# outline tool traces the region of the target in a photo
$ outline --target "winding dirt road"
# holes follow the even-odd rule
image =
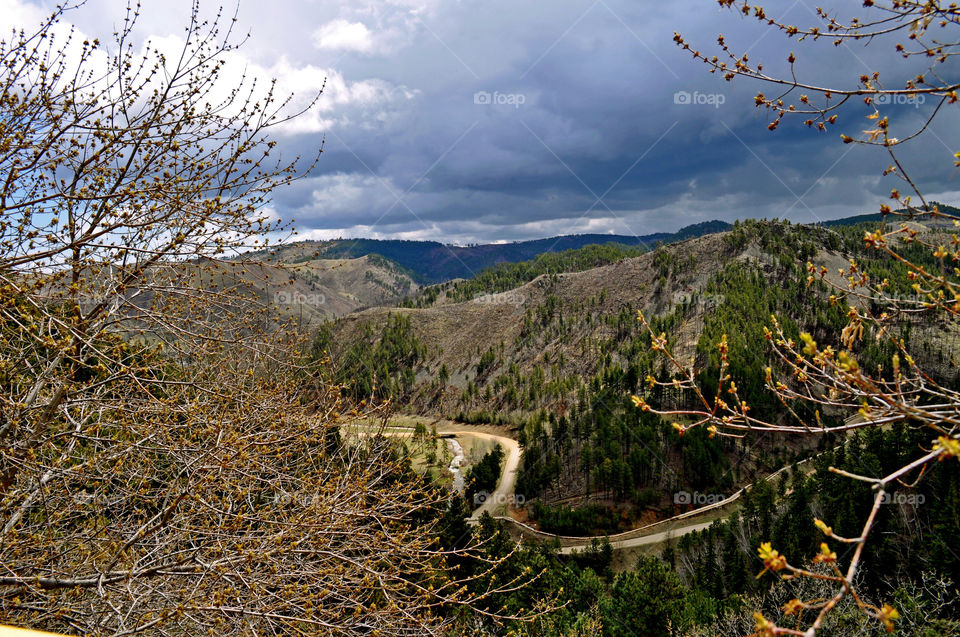
[[[609,536],[561,536],[541,531],[506,515],[508,506],[516,499],[515,489],[521,456],[519,442],[509,437],[484,431],[477,427],[451,421],[434,421],[429,424],[435,427],[440,438],[474,438],[500,444],[506,454],[499,482],[495,491],[487,496],[467,520],[475,525],[484,512],[512,526],[521,535],[546,541],[560,540],[560,554],[566,554],[589,547],[592,541],[607,537],[614,549],[622,549],[659,544],[669,539],[705,529],[716,520],[728,515],[722,511],[739,498],[741,491],[721,502],[713,504],[646,526]],[[387,435],[413,434],[412,427],[392,426],[383,431]]]
[[[494,492],[485,495],[482,502],[474,511],[470,519],[475,521],[485,512],[500,518],[500,514],[506,511],[508,504],[513,502],[518,470],[521,456],[519,445],[516,440],[494,434],[464,429],[454,430],[438,427],[438,433],[443,437],[471,437],[483,440],[492,441],[500,445],[505,453],[505,458],[499,481]]]
[[[517,497],[515,490],[521,455],[518,442],[512,438],[487,431],[483,431],[484,427],[469,425],[452,421],[435,420],[428,422],[429,426],[435,427],[439,437],[460,439],[470,437],[498,443],[504,449],[505,459],[497,488],[483,500],[468,519],[469,523],[476,524],[484,512],[512,526],[520,535],[545,541],[559,541],[561,554],[566,554],[589,547],[593,541],[607,538],[614,549],[625,549],[659,544],[688,534],[706,529],[717,520],[728,517],[744,492],[744,487],[722,500],[654,523],[613,535],[601,536],[561,536],[538,530],[507,515],[509,506]],[[384,431],[385,435],[413,434],[413,427],[391,426]],[[771,481],[790,467],[784,467],[763,478]],[[813,458],[809,458],[793,465],[799,467]],[[847,422],[855,422],[858,417],[854,417]]]

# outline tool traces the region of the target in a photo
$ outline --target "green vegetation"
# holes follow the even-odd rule
[[[590,536],[616,533],[628,529],[633,521],[628,511],[605,506],[596,503],[577,508],[560,505],[556,506],[545,505],[540,502],[533,502],[531,516],[537,520],[540,530],[558,535],[579,536]]]
[[[641,556],[627,571],[615,575],[611,569],[612,553],[608,540],[594,541],[584,551],[561,557],[553,545],[531,542],[511,554],[515,543],[501,523],[484,514],[476,532],[484,547],[483,559],[501,560],[494,572],[472,585],[479,591],[494,581],[507,581],[527,571],[540,574],[536,581],[513,592],[489,596],[485,608],[515,611],[558,599],[563,605],[528,624],[509,622],[499,627],[487,622],[484,634],[548,637],[559,635],[598,635],[604,637],[687,635],[705,636],[747,634],[753,630],[753,614],[758,608],[770,616],[778,616],[784,601],[766,593],[774,576],[755,577],[763,568],[755,550],[761,538],[775,536],[786,545],[792,540],[791,550],[805,550],[817,537],[811,521],[814,508],[823,504],[810,495],[820,486],[798,473],[781,486],[759,484],[745,504],[743,513],[726,522],[718,522],[702,533],[683,536],[678,544],[667,548],[661,558]],[[863,591],[868,600],[882,594],[894,598],[906,624],[919,627],[912,635],[954,635],[960,633],[955,597],[944,599],[951,587],[940,579],[945,571],[924,570],[917,561],[911,568],[884,569],[872,575],[877,584]],[[463,545],[470,532],[465,520],[470,508],[463,498],[455,498],[441,518],[441,545],[450,551]],[[866,631],[864,619],[852,602],[839,606],[827,624],[827,635],[882,634]],[[480,568],[481,560],[458,559],[450,566],[464,576]],[[952,481],[950,497],[955,499],[960,477],[955,469],[942,480]],[[895,520],[902,516],[892,504],[886,513]],[[958,530],[944,526],[937,541]],[[920,555],[903,553],[896,565]],[[889,536],[892,543],[902,543],[907,535]],[[846,482],[834,476],[839,491]],[[730,630],[733,622],[739,631]]]
[[[475,496],[480,493],[490,494],[495,491],[500,478],[504,453],[502,447],[498,444],[494,449],[484,455],[481,460],[468,469],[464,477],[466,488],[465,496],[468,502],[476,502]]]
[[[332,372],[334,381],[343,386],[343,393],[357,402],[370,399],[384,400],[405,397],[415,384],[415,370],[424,357],[425,349],[412,331],[410,318],[402,315],[390,315],[382,330],[377,334],[369,324],[363,324],[359,335],[345,350],[338,352],[336,366]],[[334,344],[329,325],[323,325],[318,331],[313,343],[313,357],[317,360],[326,360]]]
[[[638,256],[646,252],[643,246],[628,246],[616,243],[609,243],[602,245],[592,245],[577,249],[560,252],[550,252],[539,255],[534,260],[517,263],[500,263],[484,270],[472,278],[452,284],[444,284],[429,287],[418,296],[405,300],[401,305],[407,307],[428,307],[433,305],[439,294],[445,291],[447,299],[453,302],[462,302],[472,300],[483,295],[499,293],[514,289],[542,275],[581,271],[615,262],[622,259]]]
[[[825,250],[856,259],[873,278],[906,279],[902,266],[863,249],[863,232],[875,230],[876,222],[826,228],[796,227],[786,222],[740,222],[720,241],[720,264],[709,277],[700,272],[700,254],[660,245],[650,257],[654,275],[637,287],[643,299],[635,301],[616,288],[616,280],[585,298],[565,294],[559,268],[574,267],[563,255],[548,255],[528,264],[501,266],[484,273],[483,283],[463,282],[432,288],[450,299],[468,299],[480,291],[509,291],[527,277],[544,275],[534,303],[526,303],[515,339],[474,344],[465,361],[437,364],[428,379],[396,389],[418,399],[441,388],[448,390],[445,408],[463,422],[515,425],[524,455],[515,490],[528,498],[527,514],[542,530],[563,535],[609,535],[648,520],[676,515],[695,506],[673,498],[678,491],[726,497],[742,485],[755,483],[736,516],[668,547],[662,561],[640,561],[649,576],[615,575],[600,543],[576,556],[560,557],[548,546],[527,546],[502,566],[497,578],[509,578],[527,567],[545,574],[532,589],[490,599],[511,609],[527,608],[561,589],[572,604],[544,618],[538,628],[512,626],[518,634],[621,634],[668,621],[675,634],[728,634],[729,622],[745,621],[743,635],[752,630],[751,609],[762,608],[771,615],[785,602],[768,596],[769,581],[754,579],[763,566],[756,556],[760,541],[768,541],[797,563],[817,553],[819,540],[812,516],[830,519],[838,535],[856,536],[870,502],[869,488],[828,473],[828,464],[874,475],[914,458],[927,441],[911,438],[901,427],[845,440],[827,439],[806,444],[750,434],[741,439],[713,437],[701,427],[680,435],[672,423],[636,408],[629,397],[637,393],[659,408],[683,409],[693,406],[691,396],[666,385],[649,385],[647,377],[669,382],[673,373],[652,350],[649,335],[637,327],[636,312],[641,302],[656,334],[665,333],[671,348],[694,360],[707,401],[713,401],[719,362],[717,343],[726,334],[732,377],[756,416],[786,423],[788,416],[765,388],[765,327],[776,314],[788,338],[809,331],[819,342],[835,341],[846,324],[847,302],[819,280],[808,281],[807,261],[821,258]],[[883,540],[871,547],[864,561],[891,566],[882,573],[863,571],[864,593],[871,599],[896,599],[944,619],[959,609],[938,605],[921,586],[926,577],[956,582],[960,574],[949,542],[958,529],[956,468],[951,467],[923,480],[915,493],[927,498],[925,508],[886,507],[876,532]],[[895,334],[941,363],[932,373],[956,379],[957,369],[945,342],[933,337],[924,315],[898,322]],[[852,350],[865,369],[888,364],[893,351],[868,331]],[[470,474],[471,492],[494,491],[501,460],[488,454]],[[492,560],[512,545],[498,524],[489,519],[480,524]],[[760,480],[781,467],[818,454],[813,477],[799,471],[781,481]],[[368,360],[403,360],[400,350],[377,347],[384,334],[364,331]],[[906,245],[904,251],[918,263],[931,268],[938,262],[921,248]],[[830,620],[860,626],[856,608],[842,607]],[[409,350],[424,350],[412,335],[395,326]],[[817,416],[826,424],[836,424],[845,413],[827,410]],[[603,246],[574,256],[617,254],[618,246]],[[453,529],[459,506],[456,501],[444,519]],[[406,364],[414,378],[424,354]],[[582,496],[590,505],[569,506],[570,496]],[[397,374],[400,366],[390,365],[382,375]],[[800,416],[815,417],[798,404]],[[913,290],[891,287],[906,296]]]
[[[824,440],[825,451],[814,460],[815,474],[798,471],[774,483],[760,481],[744,496],[740,513],[701,532],[685,535],[664,553],[664,559],[676,567],[684,583],[705,596],[718,600],[722,609],[735,609],[744,595],[758,595],[768,588],[775,576],[768,574],[758,581],[753,574],[758,571],[757,549],[761,542],[772,542],[788,559],[799,563],[818,552],[819,543],[827,538],[813,527],[813,517],[830,520],[834,534],[845,537],[857,537],[874,500],[869,485],[851,481],[828,470],[828,466],[878,476],[919,457],[925,438],[914,429],[898,426],[887,431],[871,430],[833,448],[837,441]],[[929,582],[941,577],[953,582],[960,581],[960,558],[953,547],[960,532],[960,469],[955,462],[944,464],[913,488],[901,487],[890,494],[889,503],[882,506],[875,529],[877,540],[866,547],[865,562],[883,567],[864,570],[861,590],[872,597],[889,597],[906,582]],[[938,612],[945,616],[958,613],[957,600]],[[952,630],[960,630],[960,624],[952,622]]]
[[[545,276],[539,304],[526,306],[519,335],[512,343],[488,344],[475,350],[475,358],[455,371],[445,363],[434,370],[429,384],[415,385],[423,348],[401,324],[387,341],[368,330],[338,358],[342,370],[336,377],[361,387],[358,397],[370,397],[370,370],[379,369],[378,378],[389,378],[382,395],[409,395],[432,407],[449,383],[460,383],[455,392],[447,391],[444,405],[459,421],[517,426],[524,456],[516,490],[529,498],[551,499],[571,495],[591,496],[596,504],[582,511],[547,506],[531,507],[532,517],[546,529],[564,529],[563,533],[610,532],[630,526],[645,511],[664,517],[685,510],[672,501],[672,494],[679,491],[725,494],[813,451],[807,447],[784,447],[750,434],[741,440],[711,437],[702,429],[680,436],[670,423],[635,408],[628,396],[640,393],[655,407],[693,408],[692,396],[659,385],[648,391],[647,377],[669,380],[671,372],[650,349],[650,337],[638,329],[635,306],[628,302],[613,310],[607,306],[608,291],[601,287],[594,297],[571,300],[559,293],[562,280],[555,271]],[[775,314],[790,337],[806,330],[822,341],[836,339],[846,323],[846,303],[832,300],[827,286],[820,281],[808,282],[806,264],[822,247],[854,256],[875,276],[897,279],[900,266],[863,249],[862,236],[876,224],[814,228],[781,222],[746,221],[737,223],[722,241],[731,258],[753,243],[754,259],[729,258],[721,269],[678,299],[671,290],[686,289],[699,266],[696,255],[660,245],[651,257],[658,284],[654,294],[666,311],[651,318],[655,333],[665,332],[674,348],[682,326],[690,332],[685,346],[694,358],[706,399],[711,400],[719,362],[716,345],[725,334],[730,352],[730,372],[756,416],[781,420],[787,416],[765,387],[764,328]],[[624,256],[622,245],[588,247],[575,253],[544,255],[531,263],[500,266],[484,273],[481,289],[506,289],[524,278],[560,268]],[[871,369],[891,359],[890,345],[867,335],[857,347],[857,358]],[[942,343],[925,343],[929,358],[942,360],[939,370],[956,378],[957,367]],[[470,297],[477,281],[447,284],[447,298]],[[905,321],[897,328],[907,344],[916,338],[916,321]],[[824,411],[821,422],[837,423],[838,414]],[[933,258],[909,246],[921,264]],[[798,414],[814,417],[800,404]],[[518,363],[523,360],[536,359],[536,365]],[[387,348],[377,342],[399,344]]]
[[[728,494],[737,485],[774,471],[802,449],[768,448],[769,442],[751,435],[740,441],[710,438],[699,428],[681,437],[657,416],[636,410],[626,397],[643,389],[647,375],[669,380],[669,372],[651,355],[649,336],[635,330],[635,309],[628,306],[602,319],[614,331],[612,337],[595,345],[599,353],[594,376],[581,379],[563,375],[559,366],[551,367],[553,379],[538,368],[523,376],[512,366],[494,382],[494,402],[527,410],[540,409],[523,423],[524,460],[517,489],[527,495],[552,497],[568,490],[564,485],[575,484],[614,503],[632,503],[637,513],[654,507],[666,514],[677,512],[666,495],[681,490]],[[816,241],[847,245],[862,239],[862,227],[816,232],[782,223],[740,222],[726,239],[735,245],[741,236],[757,242],[773,266],[732,261],[708,281],[703,291],[666,314],[653,318],[654,332],[675,335],[680,324],[692,320],[700,322],[695,354],[707,400],[712,400],[711,386],[715,387],[719,360],[716,345],[726,334],[730,353],[730,373],[737,381],[739,392],[759,417],[782,419],[786,416],[765,387],[765,369],[770,360],[756,346],[765,342],[764,327],[775,314],[788,334],[797,337],[802,329],[824,340],[836,339],[845,324],[845,305],[831,302],[824,283],[808,284],[805,263],[815,252]],[[529,345],[565,337],[565,322],[576,321],[583,308],[563,308],[556,297],[551,297],[530,313]],[[616,512],[595,504],[581,514],[564,513],[576,523],[558,522],[555,511],[533,508],[533,517],[553,528],[614,529],[605,521]],[[875,368],[893,355],[889,344],[867,337],[856,352],[863,365]],[[692,407],[691,398],[659,385],[646,396],[652,404],[675,408]],[[671,279],[684,275],[684,265],[665,255],[654,260]],[[562,398],[572,402],[563,416],[541,409]],[[868,267],[882,274],[894,266],[873,259]],[[913,332],[910,322],[902,324],[900,336],[909,344]],[[823,423],[837,422],[834,414],[821,414]],[[939,345],[932,346],[931,356],[944,356]],[[755,449],[756,458],[744,458],[747,449]]]
[[[470,278],[485,269],[500,263],[515,263],[534,259],[543,254],[555,252],[574,251],[587,246],[615,243],[625,246],[647,246],[661,242],[668,243],[727,229],[730,225],[720,221],[709,221],[688,226],[674,233],[657,233],[640,237],[596,234],[586,235],[571,235],[511,243],[467,246],[452,246],[430,241],[355,239],[341,239],[325,242],[306,242],[281,248],[278,255],[274,250],[255,253],[250,256],[278,256],[282,261],[284,249],[297,252],[295,259],[326,258],[355,258],[367,255],[376,255],[394,262],[420,284],[439,283],[459,278]]]

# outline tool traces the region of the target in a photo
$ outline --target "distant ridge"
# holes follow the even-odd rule
[[[822,222],[814,225],[830,227],[855,225],[861,223],[878,223],[883,221],[883,215],[879,213],[869,213]],[[960,216],[960,209],[949,205],[934,201],[929,204],[937,206],[940,211],[947,214]],[[887,217],[887,222],[905,221],[906,217],[889,214]],[[896,212],[901,215],[907,212],[902,209]]]
[[[529,261],[541,254],[582,248],[588,245],[618,244],[654,248],[658,242],[668,243],[728,230],[733,226],[725,222],[714,220],[687,226],[674,233],[657,233],[641,236],[598,234],[569,235],[502,244],[487,244],[471,246],[452,246],[433,241],[362,239],[339,239],[331,241],[309,241],[292,244],[271,251],[268,257],[289,263],[317,258],[328,259],[356,258],[374,253],[396,263],[422,284],[437,283],[459,278],[470,278],[486,268],[500,263]]]
[[[881,222],[883,216],[879,213],[872,213],[870,214],[865,214],[849,217],[821,222],[813,225],[817,225],[826,227],[849,226],[861,223],[874,223]]]
[[[712,220],[686,226],[675,232],[661,232],[638,236],[606,234],[576,234],[507,243],[454,246],[435,241],[353,238],[321,241],[315,240],[296,242],[263,251],[245,254],[244,258],[254,258],[291,264],[303,263],[316,259],[353,259],[371,255],[382,257],[399,267],[402,272],[421,285],[429,285],[457,279],[469,279],[486,269],[499,264],[531,261],[540,255],[581,249],[590,245],[605,245],[614,243],[629,247],[654,248],[659,243],[670,243],[730,230],[734,226],[724,221]],[[879,223],[882,217],[879,213],[857,215],[813,224],[825,227],[851,226],[862,223]],[[960,209],[932,201],[945,213],[960,215]]]

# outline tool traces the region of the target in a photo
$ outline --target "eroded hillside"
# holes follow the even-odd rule
[[[764,392],[764,370],[768,363],[763,327],[775,313],[793,336],[805,330],[824,338],[836,337],[845,324],[846,305],[830,300],[831,291],[821,282],[807,285],[807,262],[828,267],[834,280],[852,256],[871,261],[862,248],[863,229],[813,228],[752,221],[727,232],[682,241],[643,255],[585,271],[544,275],[512,290],[480,295],[467,302],[443,302],[426,308],[377,308],[350,315],[322,329],[318,344],[346,374],[340,376],[357,398],[396,398],[414,412],[443,415],[467,422],[495,422],[515,427],[524,449],[524,464],[518,487],[528,499],[538,499],[532,511],[562,530],[558,510],[543,503],[617,505],[599,529],[614,530],[635,517],[656,518],[684,509],[670,498],[676,491],[726,493],[812,450],[793,440],[712,440],[698,429],[681,439],[670,425],[640,412],[630,402],[630,394],[645,392],[646,377],[668,378],[672,372],[654,352],[636,320],[637,309],[651,317],[657,332],[666,332],[673,350],[682,361],[692,361],[707,386],[716,373],[716,343],[727,334],[734,363],[730,371],[760,417],[784,418],[778,406]],[[899,329],[937,373],[950,379],[956,375],[957,334],[920,319],[904,322]],[[892,353],[883,341],[868,336],[855,351],[865,365],[883,364]],[[666,406],[687,406],[692,397],[658,387],[648,398]],[[878,261],[869,265],[879,277],[889,265]]]

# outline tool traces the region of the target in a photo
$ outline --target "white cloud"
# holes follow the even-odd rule
[[[322,26],[314,31],[313,38],[315,45],[321,49],[337,51],[346,51],[368,53],[374,51],[374,41],[370,30],[361,22],[352,22],[342,19],[336,19]]]
[[[340,0],[336,17],[324,23],[312,32],[311,40],[315,48],[326,52],[385,56],[394,54],[410,45],[423,31],[423,21],[431,16],[434,8],[440,4],[437,0],[375,0],[371,2],[345,2]]]
[[[16,0],[0,0],[0,37],[6,39],[13,29],[18,30],[22,29],[28,33],[35,30],[45,18],[49,17],[50,12],[44,10],[39,7]]]
[[[306,111],[275,129],[277,133],[296,134],[323,132],[335,127],[351,126],[364,128],[375,127],[383,122],[401,105],[416,97],[419,92],[376,78],[370,78],[351,81],[338,70],[308,64],[295,66],[284,55],[268,66],[253,62],[240,48],[222,56],[226,62],[221,69],[219,81],[215,85],[211,97],[225,100],[236,87],[243,85],[249,87],[255,81],[257,86],[253,100],[261,99],[275,79],[274,98],[279,101],[290,98],[284,111],[288,114]],[[160,38],[151,38],[150,45],[167,54],[168,59],[176,59],[184,44],[181,36],[168,36]]]
[[[338,70],[310,65],[298,67],[291,65],[285,58],[270,67],[251,65],[250,69],[262,78],[276,78],[276,92],[280,96],[294,95],[288,110],[297,111],[306,107],[323,87],[323,92],[312,109],[284,125],[281,131],[296,134],[326,131],[335,126],[345,126],[349,124],[363,128],[374,127],[383,122],[400,106],[415,97],[419,93],[404,86],[398,86],[377,78],[350,81]]]

